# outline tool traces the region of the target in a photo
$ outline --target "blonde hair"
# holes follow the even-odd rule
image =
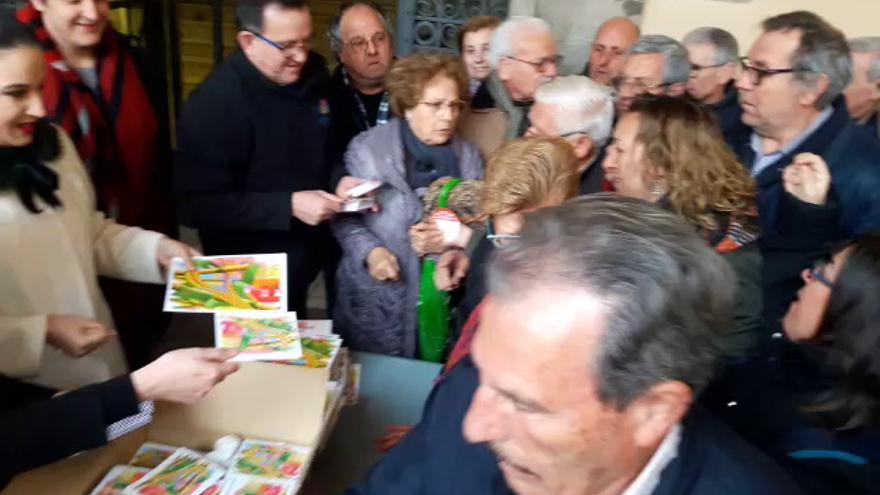
[[[644,145],[644,162],[654,169],[664,171],[670,200],[674,209],[692,223],[704,230],[713,231],[718,228],[716,215],[720,213],[729,214],[745,226],[753,222],[757,215],[756,199],[757,195],[756,185],[746,168],[740,163],[723,139],[717,121],[709,108],[695,101],[679,97],[645,95],[636,99],[629,111],[640,117],[637,141]]]
[[[441,76],[447,77],[455,82],[458,93],[458,99],[463,100],[469,97],[470,92],[468,77],[464,66],[460,58],[447,55],[424,53],[417,53],[396,61],[386,78],[386,87],[389,93],[390,106],[394,114],[399,118],[403,118],[405,111],[415,107],[419,102],[427,84],[436,77]]]
[[[577,158],[571,145],[563,139],[554,137],[516,139],[507,143],[495,152],[488,162],[482,194],[481,215],[484,220],[487,216],[512,213],[540,207],[554,201],[561,203],[578,194],[579,176],[577,169]]]

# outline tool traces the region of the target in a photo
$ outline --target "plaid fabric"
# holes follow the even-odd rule
[[[148,425],[152,422],[155,406],[152,401],[146,401],[139,404],[139,413],[135,415],[128,417],[110,425],[106,430],[106,434],[108,442],[112,441]]]

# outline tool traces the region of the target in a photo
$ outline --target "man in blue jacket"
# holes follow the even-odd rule
[[[717,355],[716,343],[727,329],[732,301],[733,274],[725,262],[679,217],[640,200],[597,194],[530,215],[518,241],[497,251],[488,272],[490,290],[471,349],[473,360],[465,358],[438,384],[428,402],[421,423],[375,467],[364,484],[351,494],[480,494],[675,495],[792,494],[801,493],[772,461],[691,404],[711,377]]]
[[[738,150],[741,160],[750,169],[758,187],[758,205],[762,231],[761,247],[764,258],[764,308],[770,330],[767,334],[773,333],[801,285],[800,272],[825,253],[828,244],[880,227],[880,143],[851,120],[841,96],[851,79],[852,65],[846,40],[841,32],[813,13],[800,11],[777,16],[764,21],[762,34],[752,46],[737,82],[745,123],[754,129],[751,140]],[[790,227],[800,222],[802,208],[789,208],[782,182],[782,170],[800,154],[808,152],[818,154],[828,163],[832,177],[832,193],[838,203],[839,219],[835,228],[828,230],[820,239],[808,238]]]

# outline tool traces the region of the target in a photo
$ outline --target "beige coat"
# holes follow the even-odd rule
[[[157,249],[161,234],[119,225],[96,211],[94,193],[90,179],[70,139],[61,130],[62,155],[49,164],[59,175],[59,196],[64,206],[57,210],[41,204],[43,211],[34,215],[23,207],[15,192],[0,191],[0,315],[0,373],[52,388],[70,389],[105,380],[126,372],[127,368],[119,341],[111,341],[85,357],[72,359],[46,343],[46,327],[48,314],[73,315],[91,318],[113,328],[111,313],[98,287],[97,276],[102,275],[133,281],[161,283],[162,277],[157,262]]]

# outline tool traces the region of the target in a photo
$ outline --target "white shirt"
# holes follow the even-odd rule
[[[665,468],[678,456],[678,449],[681,438],[681,425],[676,425],[664,439],[648,463],[632,483],[621,495],[651,495],[659,483],[661,475]]]

